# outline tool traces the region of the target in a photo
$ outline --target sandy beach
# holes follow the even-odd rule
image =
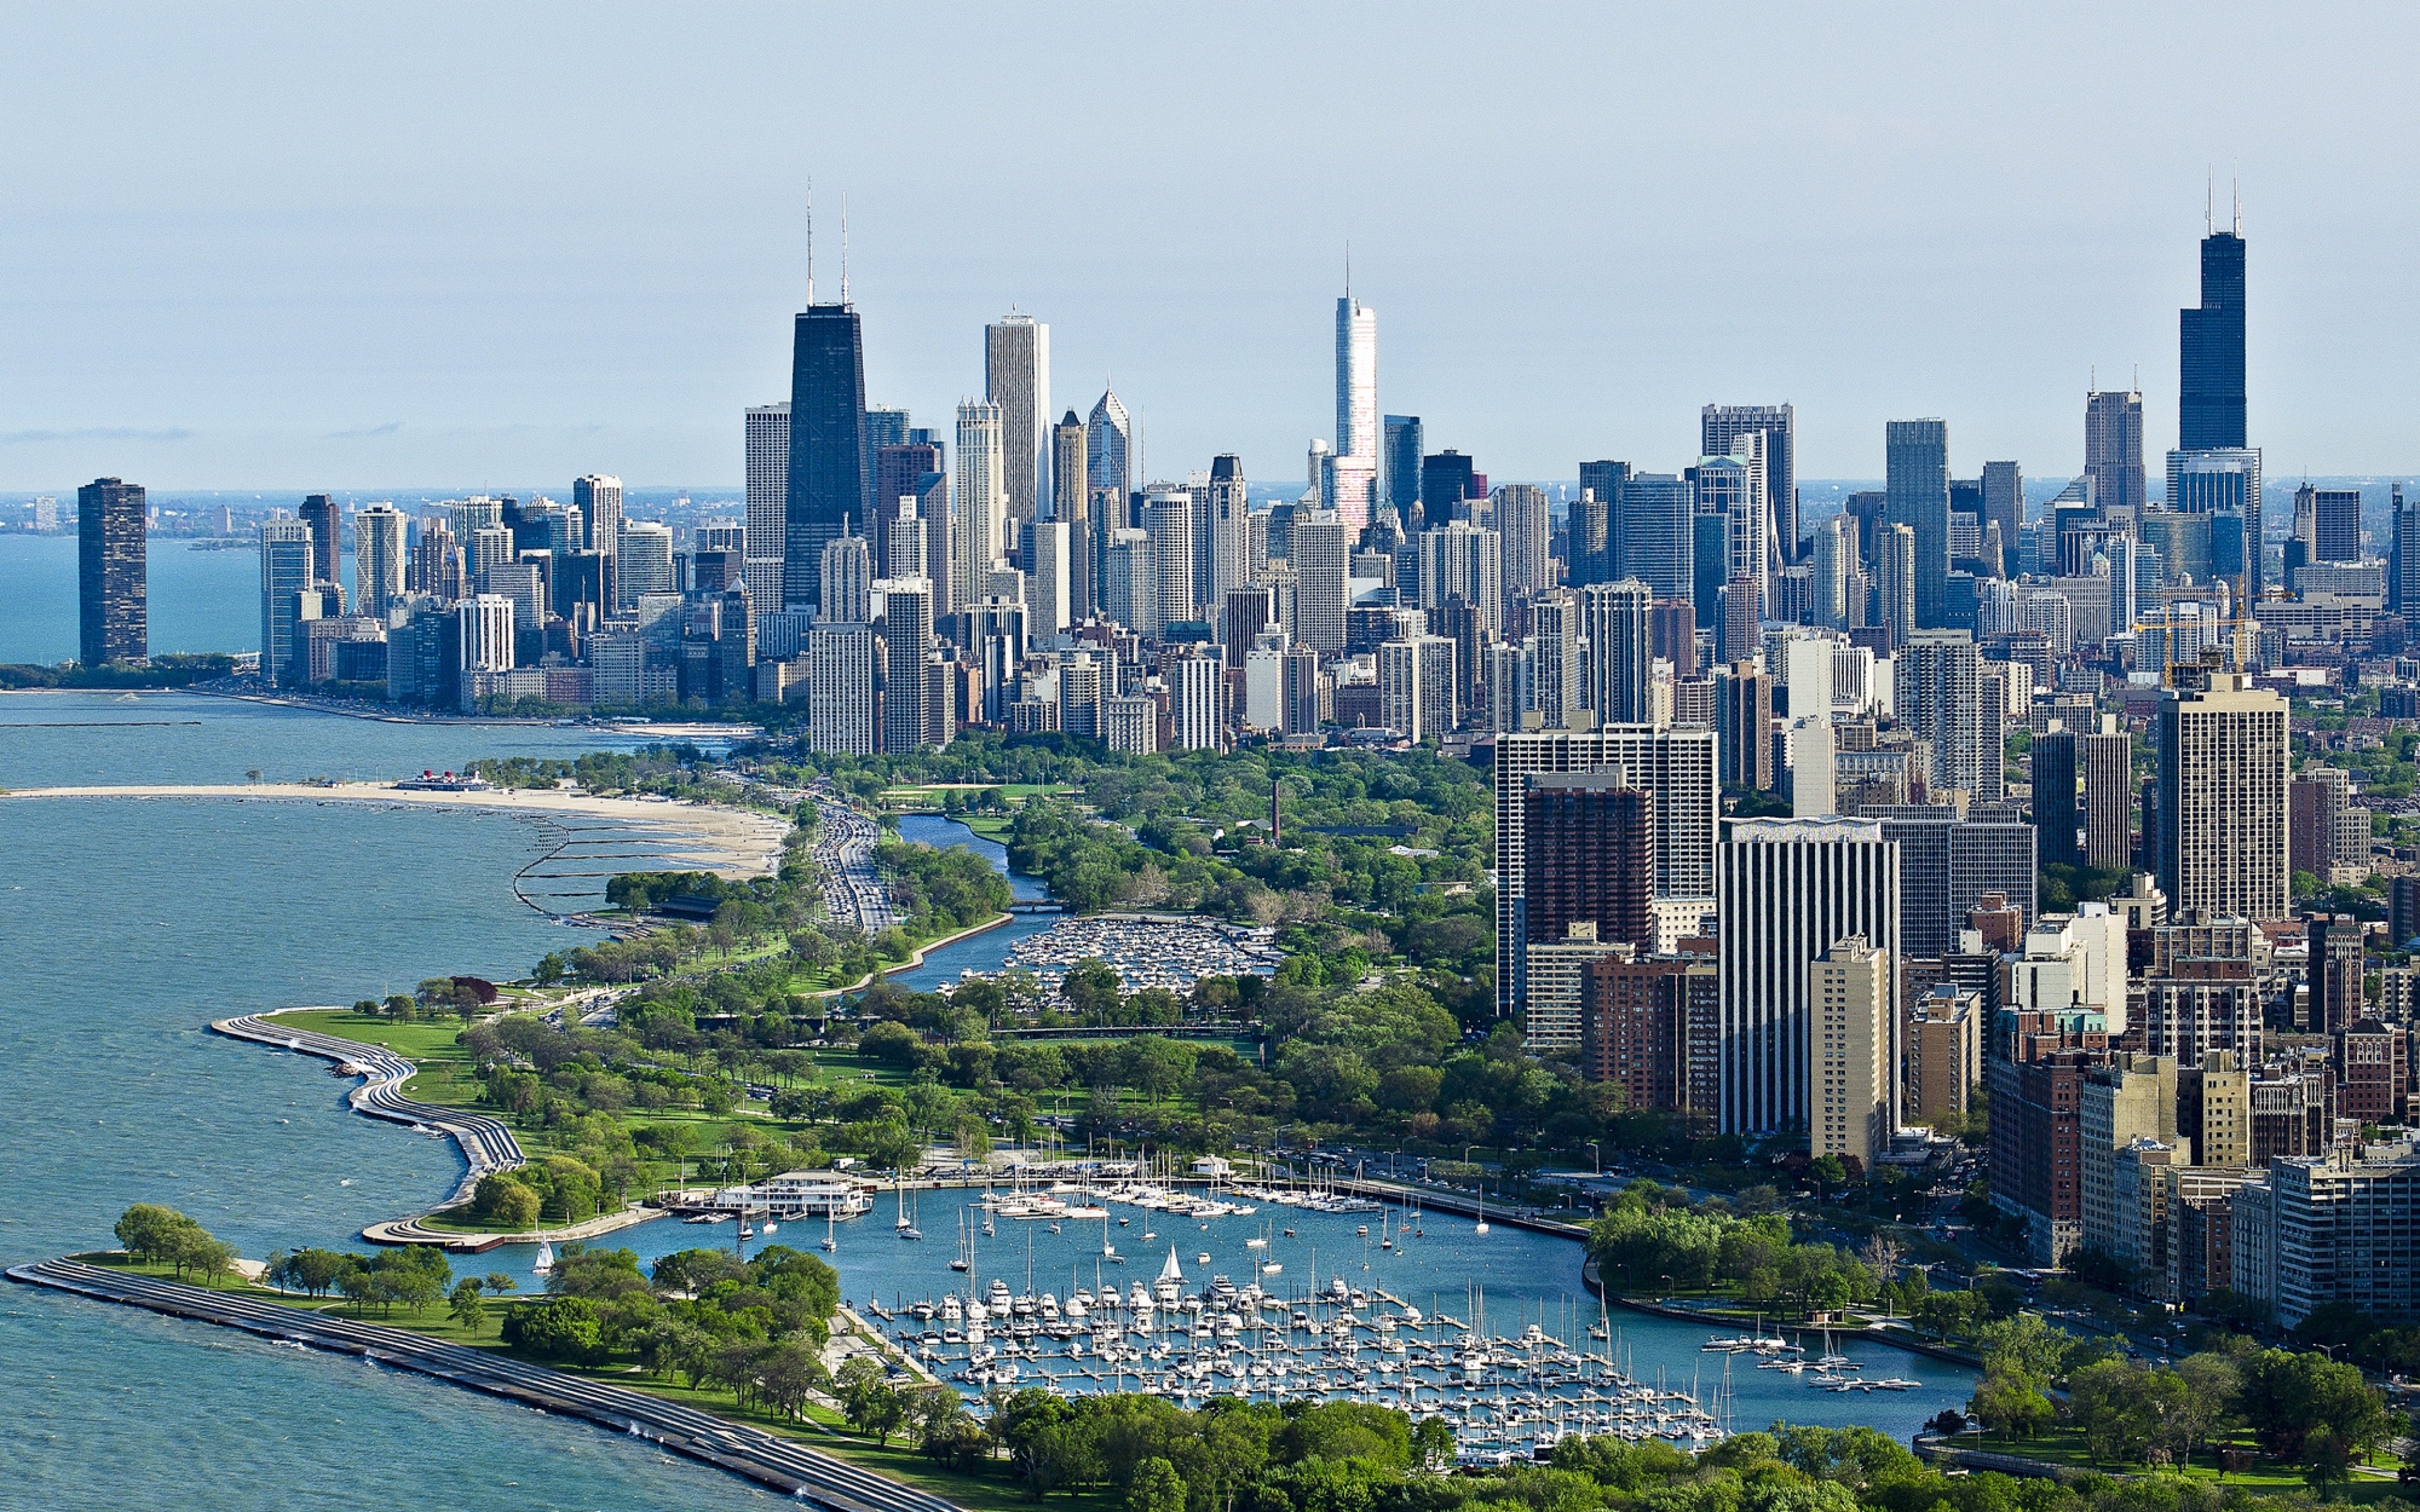
[[[665,870],[702,870],[733,879],[769,874],[777,869],[789,822],[779,816],[697,803],[597,795],[553,789],[493,789],[471,792],[408,791],[379,783],[345,782],[331,784],[278,784],[80,786],[21,789],[0,794],[0,801],[53,799],[188,799],[296,802],[349,802],[500,810],[549,820],[601,819],[634,832],[632,838],[672,842],[684,848],[665,852],[660,860]]]

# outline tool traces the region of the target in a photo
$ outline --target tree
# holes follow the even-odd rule
[[[885,1369],[872,1354],[853,1354],[840,1370],[834,1386],[850,1426],[861,1435],[876,1436],[886,1444],[890,1432],[901,1425],[906,1413],[897,1393],[888,1382]]]
[[[1124,1506],[1124,1512],[1184,1512],[1187,1504],[1185,1484],[1169,1459],[1155,1456],[1140,1462],[1129,1486]]]
[[[475,1335],[484,1321],[487,1309],[482,1294],[482,1282],[474,1278],[465,1278],[457,1285],[450,1298],[449,1316],[468,1333]]]
[[[1451,1469],[1456,1461],[1458,1446],[1453,1428],[1441,1418],[1426,1417],[1414,1427],[1411,1443],[1416,1461],[1422,1469],[1439,1473]]]

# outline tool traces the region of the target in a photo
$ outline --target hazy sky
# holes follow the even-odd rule
[[[1089,409],[1106,373],[1145,421],[1153,472],[1172,475],[1234,450],[1254,480],[1300,476],[1308,439],[1332,434],[1332,310],[1350,239],[1356,288],[1379,314],[1381,409],[1423,415],[1431,448],[1460,447],[1497,478],[1570,478],[1583,456],[1667,471],[1691,460],[1703,402],[1795,402],[1802,476],[1879,476],[1885,418],[1945,415],[1958,473],[2012,455],[2035,477],[2075,471],[2088,376],[2118,388],[2140,367],[2151,461],[2174,440],[2178,306],[2195,301],[2207,172],[2241,175],[2250,256],[2250,427],[2273,478],[2420,465],[2412,435],[2415,186],[2409,73],[2420,10],[2267,6],[1782,7],[9,7],[0,27],[0,489],[59,489],[111,472],[166,488],[521,485],[605,470],[634,485],[736,483],[744,405],[786,397],[790,316],[804,296],[804,188],[814,178],[820,293],[839,290],[841,196],[848,195],[851,291],[866,323],[869,395],[939,425],[982,381],[980,326],[1016,305],[1051,324],[1054,408]]]

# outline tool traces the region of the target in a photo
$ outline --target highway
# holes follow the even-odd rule
[[[325,1312],[306,1311],[234,1291],[213,1291],[62,1259],[8,1269],[9,1280],[240,1330],[279,1342],[358,1356],[371,1363],[405,1369],[635,1437],[836,1512],[961,1512],[956,1504],[897,1484],[830,1456],[767,1432],[652,1396],[520,1363],[499,1352],[446,1344],[403,1330],[349,1320]]]
[[[829,918],[836,924],[853,924],[868,935],[876,935],[898,922],[885,889],[873,865],[873,852],[880,831],[873,818],[819,790],[814,795],[819,816],[813,856],[824,875],[824,899]]]
[[[350,1105],[360,1114],[452,1136],[469,1166],[451,1201],[468,1200],[482,1176],[525,1165],[526,1158],[512,1133],[504,1123],[479,1115],[419,1103],[404,1097],[400,1088],[418,1071],[413,1061],[382,1049],[280,1024],[265,1013],[212,1022],[211,1030],[233,1038],[317,1057],[352,1068],[366,1079],[348,1095]]]

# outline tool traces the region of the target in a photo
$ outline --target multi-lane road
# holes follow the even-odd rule
[[[824,898],[829,918],[837,924],[852,924],[869,935],[878,934],[898,921],[874,864],[873,854],[880,831],[873,816],[842,803],[824,791],[813,795],[819,814],[813,854],[824,875]]]
[[[954,1504],[881,1478],[843,1460],[761,1430],[656,1397],[521,1363],[497,1352],[442,1343],[407,1331],[346,1319],[330,1312],[304,1311],[235,1291],[213,1291],[63,1259],[8,1269],[8,1279],[245,1331],[279,1343],[356,1355],[371,1363],[406,1369],[639,1438],[835,1512],[961,1512]]]

